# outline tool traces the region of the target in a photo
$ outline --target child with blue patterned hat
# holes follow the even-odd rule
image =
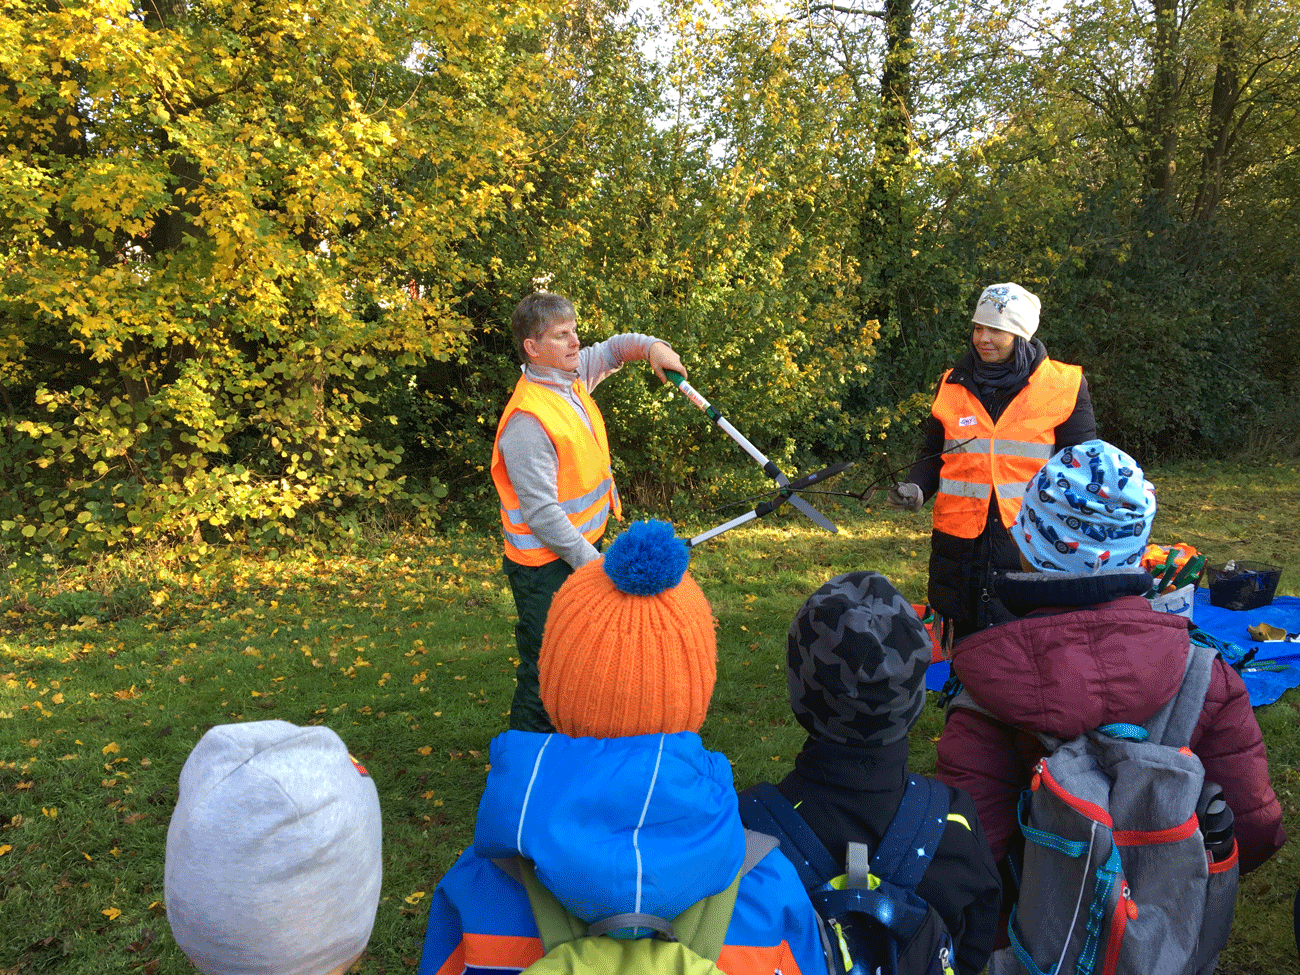
[[[1147,543],[1156,510],[1155,492],[1135,460],[1123,451],[1101,440],[1090,440],[1058,452],[1028,484],[1012,533],[1024,559],[1036,570],[1094,573],[1103,569],[1138,566]]]
[[[1019,618],[973,634],[954,645],[951,666],[977,710],[955,700],[938,745],[937,778],[971,793],[994,858],[1004,870],[1004,913],[1018,895],[1010,878],[1009,857],[1019,836],[1016,804],[1048,749],[1041,736],[1067,741],[1106,724],[1144,725],[1180,691],[1189,657],[1189,623],[1184,617],[1156,611],[1145,597],[1153,578],[1140,564],[1156,510],[1155,492],[1135,458],[1113,445],[1095,438],[1059,451],[1026,483],[1020,511],[1010,532],[1026,571],[1004,573],[995,578],[999,598]],[[1219,784],[1232,814],[1242,876],[1266,862],[1286,841],[1281,809],[1270,780],[1262,735],[1241,676],[1217,656],[1211,664],[1209,689],[1189,746],[1204,765],[1205,780]]]

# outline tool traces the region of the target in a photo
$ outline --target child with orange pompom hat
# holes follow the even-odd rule
[[[507,731],[492,742],[490,774],[478,812],[474,841],[435,889],[419,972],[423,975],[450,975],[479,970],[519,972],[545,953],[527,884],[538,883],[590,934],[609,921],[614,937],[634,941],[666,926],[695,905],[734,887],[735,901],[714,961],[728,975],[812,975],[826,971],[821,930],[797,874],[771,842],[746,839],[728,758],[705,748],[699,736],[716,678],[715,624],[708,601],[686,570],[690,552],[667,522],[638,522],[611,544],[607,555],[576,570],[557,592],[549,611],[539,659],[541,697],[557,733]]]

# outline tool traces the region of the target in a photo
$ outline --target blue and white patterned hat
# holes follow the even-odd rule
[[[1103,440],[1091,440],[1059,451],[1027,484],[1021,508],[1011,534],[1024,557],[1038,570],[1090,574],[1104,569],[1137,567],[1146,547],[1156,509],[1154,489],[1132,457]]]
[[[1041,303],[1037,296],[1016,283],[1003,283],[987,286],[978,299],[972,322],[1011,333],[1029,340],[1038,329]]]

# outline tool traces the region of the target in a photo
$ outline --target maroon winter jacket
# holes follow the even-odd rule
[[[1047,752],[1035,732],[1068,739],[1110,722],[1145,723],[1180,687],[1189,645],[1188,623],[1180,617],[1155,612],[1141,595],[1128,595],[1082,608],[1041,610],[1033,615],[978,632],[958,642],[953,651],[952,667],[976,703],[1004,720],[1005,724],[969,709],[953,709],[938,745],[937,779],[971,794],[996,862],[1001,862],[1017,829],[1016,806],[1021,791],[1029,784],[1033,766]],[[1280,805],[1271,786],[1262,735],[1240,675],[1220,658],[1215,659],[1204,708],[1189,744],[1204,764],[1206,778],[1219,784],[1234,815],[1242,875],[1265,862],[1286,841]]]

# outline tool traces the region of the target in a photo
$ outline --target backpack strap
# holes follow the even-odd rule
[[[569,911],[536,877],[533,862],[521,857],[496,862],[525,887],[542,942],[544,954],[561,944],[587,936],[597,936],[628,928],[650,929],[667,940],[680,941],[698,954],[716,963],[724,943],[742,878],[778,845],[774,838],[745,830],[746,846],[741,868],[728,887],[691,905],[670,922],[654,915],[639,913],[616,914],[588,925]]]
[[[664,940],[671,941],[678,941],[673,924],[655,915],[633,912],[616,914],[592,923],[586,928],[585,936],[594,937],[625,929],[640,933],[640,929],[648,929],[654,932]]]
[[[911,940],[933,908],[912,891],[902,889],[890,883],[884,882],[874,889],[856,888],[837,889],[828,884],[809,893],[810,899],[819,916],[826,918],[844,918],[854,913],[868,916],[904,944]]]
[[[932,779],[909,775],[907,790],[875,856],[869,859],[866,844],[848,843],[846,864],[841,869],[813,831],[779,790],[769,783],[761,783],[739,794],[742,818],[748,827],[772,833],[779,838],[782,852],[795,867],[816,911],[827,959],[843,958],[843,970],[856,970],[841,933],[836,947],[822,920],[861,914],[871,918],[901,944],[909,943],[933,908],[916,895],[913,888],[920,881],[946,828],[949,797],[948,789]]]
[[[747,828],[776,838],[783,853],[797,871],[806,890],[815,889],[843,872],[817,836],[780,791],[773,784],[764,782],[743,791],[739,796],[741,818]]]
[[[584,936],[589,926],[566,909],[563,905],[536,877],[533,861],[517,856],[512,861],[518,871],[518,878],[526,891],[543,946],[544,955],[557,946]]]
[[[718,893],[695,903],[673,919],[672,926],[676,939],[692,948],[697,954],[716,962],[724,944],[741,881],[761,860],[779,846],[774,837],[745,829],[746,846],[745,855],[740,871],[729,887]]]
[[[945,831],[950,797],[947,787],[932,779],[910,774],[907,788],[898,808],[871,861],[871,874],[912,891],[919,883],[936,851]]]
[[[740,872],[741,877],[750,872],[764,858],[771,852],[779,847],[779,842],[776,837],[746,827],[745,831],[746,849]]]
[[[1175,748],[1187,746],[1203,709],[1206,696],[1211,681],[1213,661],[1217,655],[1216,650],[1192,642],[1189,646],[1182,683],[1177,693],[1145,726],[1152,740]]]

